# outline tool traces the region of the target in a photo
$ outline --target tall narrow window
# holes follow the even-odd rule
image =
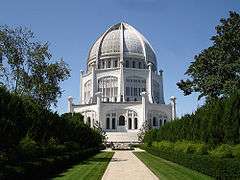
[[[126,60],[126,68],[129,68],[129,62],[130,61]]]
[[[165,125],[167,121],[165,120],[167,119],[164,119],[164,123]]]
[[[111,68],[111,60],[108,60],[108,64],[107,68]]]
[[[132,68],[135,68],[135,61],[132,61]]]
[[[114,118],[112,118],[112,129],[116,129],[116,124],[115,126],[116,122],[116,119]]]
[[[157,126],[157,124],[156,117],[153,117],[153,126]]]
[[[138,129],[138,119],[136,118],[134,118],[134,129]]]
[[[126,95],[129,96],[130,96],[130,88],[128,87],[126,87]]]
[[[102,60],[102,68],[105,69],[105,62],[106,61]]]
[[[162,119],[160,119],[159,121],[159,125],[161,128],[162,124]]]
[[[142,69],[142,63],[140,61],[138,64],[139,67],[137,68]]]
[[[128,129],[132,129],[132,119],[130,117],[128,120]]]
[[[110,129],[110,118],[106,118],[106,129]]]
[[[114,63],[114,67],[118,67],[118,60],[115,60]]]
[[[91,118],[89,117],[87,117],[87,123],[90,127],[91,125]]]

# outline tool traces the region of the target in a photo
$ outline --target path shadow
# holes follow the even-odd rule
[[[123,161],[127,161],[129,159],[123,159],[117,158],[113,158],[112,157],[111,162],[118,162]]]
[[[66,167],[65,169],[61,169],[61,170],[53,174],[46,179],[50,179],[58,177],[62,177],[64,176],[64,172],[65,173],[72,170],[73,169],[77,166],[82,165],[89,165],[96,162],[108,162],[112,159],[111,158],[103,157],[102,158],[100,157],[101,158],[95,157],[90,157],[89,159],[83,160],[75,163],[70,166]]]

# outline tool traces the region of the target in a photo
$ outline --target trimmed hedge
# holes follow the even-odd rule
[[[2,180],[15,179],[21,180],[30,179],[41,179],[48,178],[57,173],[57,172],[61,172],[61,171],[82,160],[86,159],[91,156],[99,152],[99,151],[100,150],[91,148],[92,149],[88,149],[76,152],[67,153],[63,155],[59,156],[55,156],[46,158],[40,158],[33,161],[21,162],[9,165],[3,166],[0,173],[0,179]]]
[[[240,127],[240,90],[231,95],[230,97],[226,98],[208,101],[205,105],[197,109],[194,113],[190,115],[188,114],[180,118],[165,124],[159,129],[154,129],[147,131],[144,137],[144,143],[150,143],[154,141],[162,141],[164,140],[173,142],[186,140],[189,141],[199,142],[203,142],[212,146],[216,146],[220,144],[240,144],[240,135],[239,131]]]
[[[156,147],[143,145],[140,147],[144,149],[148,152],[152,154],[160,157],[167,160],[171,161],[189,168],[200,172],[207,175],[214,177],[217,179],[240,179],[240,162],[238,159],[230,158],[218,158],[212,157],[208,155],[202,155],[192,154],[182,153],[178,151],[177,152],[172,149],[169,149],[166,151],[162,149]]]

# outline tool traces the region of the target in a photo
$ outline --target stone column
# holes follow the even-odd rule
[[[69,113],[73,113],[73,99],[70,95],[68,98],[68,111]]]
[[[172,111],[172,119],[173,121],[176,117],[176,97],[172,96],[171,95],[170,101],[171,99]]]
[[[125,101],[125,97],[124,97],[125,95],[124,90],[125,92],[124,81],[124,54],[123,50],[124,42],[123,43],[124,39],[124,28],[122,24],[121,23],[120,30],[120,71],[119,86],[119,95],[118,100],[120,103],[121,99],[122,96],[123,102]]]
[[[152,88],[152,63],[148,63],[148,71],[149,69],[148,78],[148,92],[149,102],[152,103],[153,103],[153,99]]]
[[[142,116],[143,122],[141,123],[145,123],[147,120],[147,111],[148,97],[148,93],[147,92],[143,92],[141,93],[142,99],[142,112],[143,112]],[[140,124],[139,125],[140,127]]]
[[[101,103],[102,93],[100,92],[98,92],[95,94],[97,101],[96,116],[96,117],[95,121],[99,121],[97,122],[101,125],[103,123],[100,122],[101,118],[100,119],[101,115],[100,112],[101,114]]]
[[[96,81],[95,68],[96,67],[94,62],[91,67],[92,79],[91,77],[92,81],[92,100],[93,102],[95,98],[96,88],[96,83],[97,85]]]
[[[83,104],[84,100],[83,101],[84,95],[83,96],[84,91],[83,93],[83,88],[84,86],[82,82],[84,82],[82,80],[84,71],[81,70],[80,73],[80,104]]]
[[[164,96],[163,83],[163,70],[161,70],[159,71],[160,81],[160,99],[159,99],[161,104],[165,104],[164,100]]]

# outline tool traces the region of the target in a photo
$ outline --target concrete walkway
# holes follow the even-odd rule
[[[102,180],[155,180],[159,179],[142,163],[131,151],[115,151],[114,155],[107,168],[102,178]]]

